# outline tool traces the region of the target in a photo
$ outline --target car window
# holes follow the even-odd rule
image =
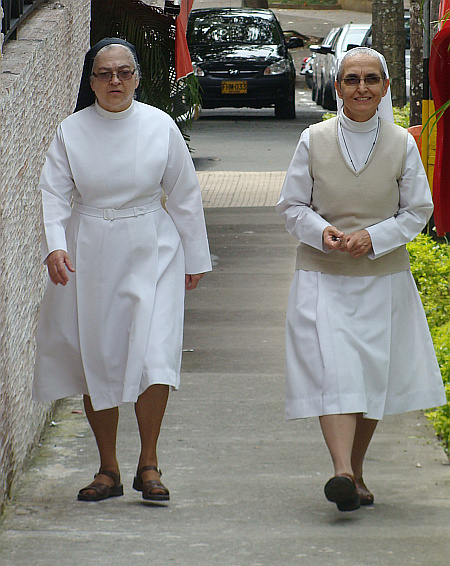
[[[331,46],[331,47],[333,51],[336,49],[336,45],[340,36],[342,32],[342,28],[340,28],[333,39]]]
[[[339,29],[334,29],[332,30],[331,30],[324,40],[321,45],[324,46],[328,46],[332,45],[332,43],[336,35],[339,31]]]
[[[188,43],[192,45],[197,44],[211,43],[250,44],[280,44],[282,39],[278,29],[271,21],[262,18],[239,16],[210,15],[207,17],[197,17],[189,21],[187,36]]]
[[[366,34],[367,30],[360,30],[362,29],[357,30],[349,29],[349,30],[344,40],[343,47],[343,51],[347,51],[348,49],[348,45],[351,44],[356,45],[360,45],[364,38]]]

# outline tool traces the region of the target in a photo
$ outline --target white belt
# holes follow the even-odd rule
[[[90,216],[99,217],[109,221],[121,218],[127,218],[140,216],[160,209],[162,206],[160,201],[156,201],[156,202],[145,205],[122,209],[116,209],[112,208],[102,209],[86,206],[80,203],[76,202],[73,203],[73,209],[78,212]]]

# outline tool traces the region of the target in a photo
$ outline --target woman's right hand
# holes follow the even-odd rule
[[[69,279],[66,267],[71,272],[76,272],[67,253],[63,250],[55,250],[48,255],[46,260],[49,276],[51,280],[55,285],[60,284],[64,286],[66,285]]]
[[[344,233],[333,226],[327,226],[323,232],[323,239],[324,245],[328,248],[333,250],[337,250],[346,251],[347,247],[347,238]]]

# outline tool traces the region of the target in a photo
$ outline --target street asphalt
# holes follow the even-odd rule
[[[5,566],[93,566],[119,565],[186,566],[442,566],[450,562],[450,464],[421,412],[385,418],[380,424],[366,459],[365,480],[375,495],[375,505],[343,514],[324,498],[323,487],[333,472],[317,419],[284,422],[284,320],[288,293],[295,262],[295,241],[288,235],[273,208],[282,180],[281,172],[244,172],[239,176],[214,171],[200,173],[214,269],[202,279],[198,289],[187,294],[185,333],[181,389],[171,393],[159,445],[159,462],[172,499],[168,505],[154,506],[144,502],[131,487],[139,453],[139,441],[132,405],[121,408],[118,449],[125,495],[98,503],[77,502],[77,490],[90,482],[98,467],[97,451],[79,398],[64,400],[14,490],[0,524],[0,565]],[[263,186],[261,194],[247,198],[246,189],[250,183]]]

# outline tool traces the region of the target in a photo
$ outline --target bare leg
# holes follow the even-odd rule
[[[363,418],[362,414],[356,414],[356,430],[352,449],[351,462],[354,475],[356,479],[361,479],[363,471],[363,463],[365,455],[378,423],[377,420]]]
[[[334,465],[335,475],[345,473],[353,475],[351,459],[354,442],[356,428],[357,418],[356,414],[336,414],[334,415],[325,415],[320,417],[320,422],[325,441],[329,450]]]
[[[157,451],[157,443],[167,403],[169,392],[169,386],[161,384],[156,384],[149,387],[144,393],[140,395],[135,405],[135,411],[137,419],[141,441],[141,452],[138,467],[149,466],[154,466],[158,468]],[[159,480],[159,474],[155,471],[148,470],[142,474],[142,481]],[[154,493],[159,493],[157,489]]]
[[[83,400],[87,418],[94,434],[99,452],[100,460],[100,469],[108,470],[119,474],[119,468],[116,455],[116,442],[119,414],[118,407],[99,411],[94,411],[90,397],[85,395]],[[109,476],[99,474],[95,480],[101,483],[111,486],[115,483]]]

